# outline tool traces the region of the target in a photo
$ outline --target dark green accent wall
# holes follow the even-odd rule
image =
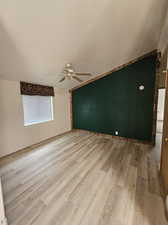
[[[115,131],[118,131],[118,136],[147,141],[152,141],[153,108],[155,83],[156,55],[150,56],[143,59],[109,75],[80,88],[72,92],[73,127],[74,128],[115,135]],[[142,91],[138,90],[140,85],[144,85],[145,89]]]

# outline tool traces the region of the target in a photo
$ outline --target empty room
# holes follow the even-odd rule
[[[113,0],[98,0],[46,1],[40,0],[18,1],[1,0],[0,5],[0,225],[168,225],[168,0]]]

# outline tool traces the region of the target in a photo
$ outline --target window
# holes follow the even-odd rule
[[[24,125],[26,126],[34,124],[36,124],[53,120],[53,97],[51,96],[38,96],[22,95],[23,104],[24,116]]]

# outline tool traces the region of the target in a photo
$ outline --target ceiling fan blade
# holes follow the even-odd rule
[[[65,77],[64,77],[58,82],[63,82],[65,79]]]
[[[75,76],[72,76],[72,78],[79,82],[83,82],[81,79]]]
[[[76,75],[81,76],[91,76],[91,73],[85,73],[75,72]]]

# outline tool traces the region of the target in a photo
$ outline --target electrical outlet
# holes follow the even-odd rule
[[[115,131],[115,135],[118,135],[118,131]]]

